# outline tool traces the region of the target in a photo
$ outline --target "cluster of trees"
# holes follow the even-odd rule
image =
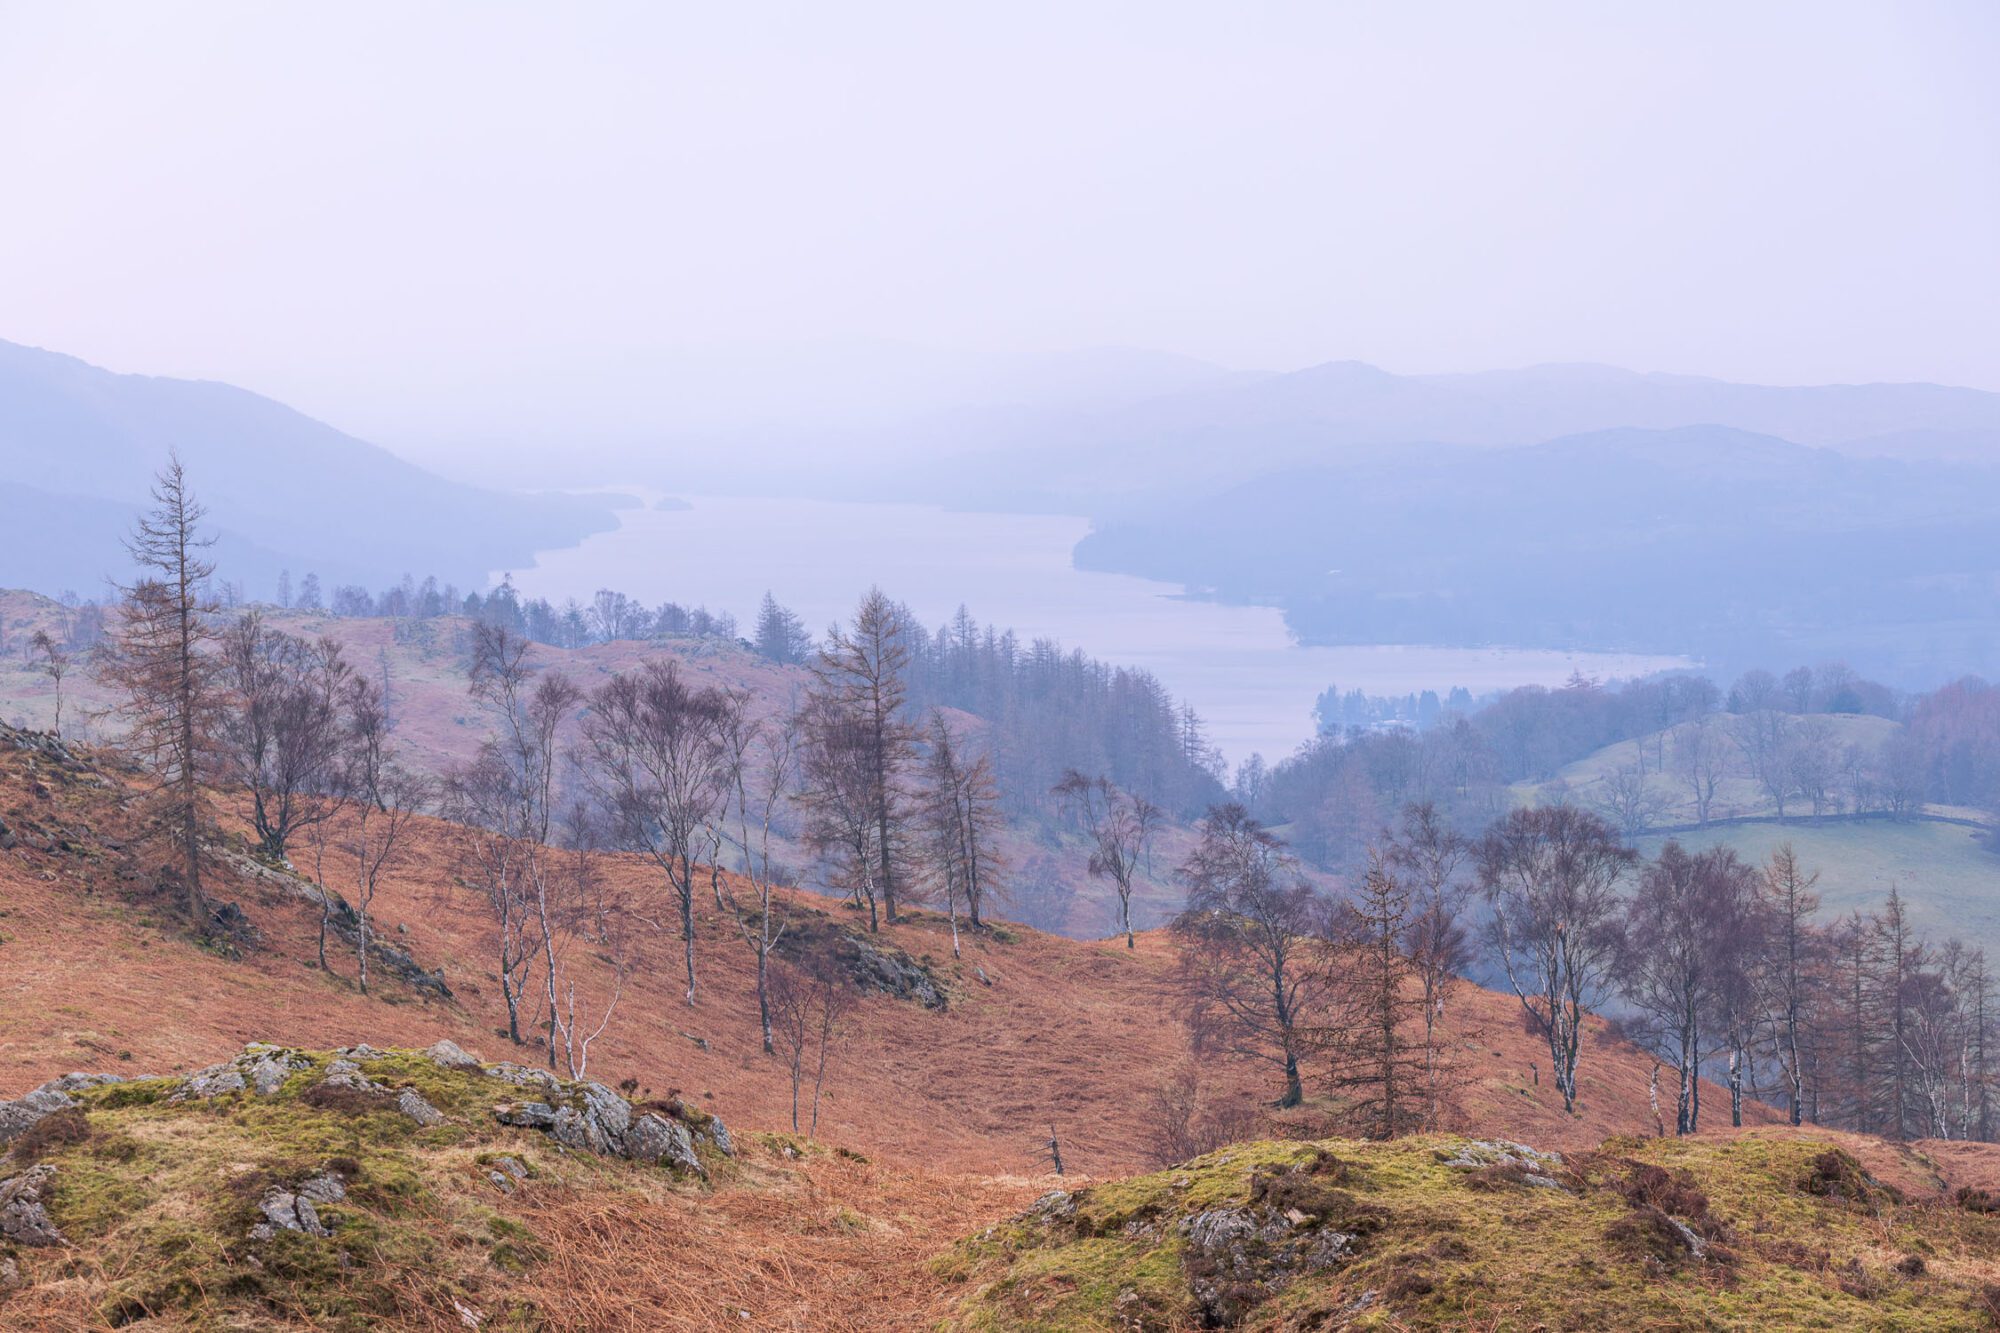
[[[1357,688],[1344,692],[1331,685],[1316,698],[1312,711],[1318,736],[1339,735],[1355,729],[1402,728],[1426,730],[1453,716],[1465,716],[1473,711],[1474,699],[1463,686],[1453,687],[1443,699],[1431,689],[1399,696],[1372,696]]]
[[[1013,632],[978,623],[962,606],[949,623],[924,634],[906,608],[897,611],[906,626],[907,675],[910,706],[921,714],[940,707],[974,714],[986,722],[995,779],[1007,814],[1052,825],[1062,817],[1056,789],[1070,772],[1104,776],[1119,788],[1183,818],[1191,818],[1223,796],[1223,763],[1193,708],[1175,700],[1150,672],[1107,664],[1045,638],[1022,644]]]
[[[1693,852],[1670,840],[1655,859],[1643,862],[1604,818],[1569,805],[1513,809],[1472,840],[1455,833],[1434,806],[1413,805],[1376,841],[1357,887],[1342,900],[1317,893],[1281,841],[1238,804],[1211,809],[1181,873],[1189,900],[1174,929],[1183,942],[1180,996],[1197,1043],[1261,1057],[1281,1071],[1280,1106],[1304,1099],[1312,1065],[1357,1130],[1387,1136],[1439,1123],[1454,1092],[1450,995],[1459,977],[1481,966],[1502,978],[1546,1052],[1549,1074],[1566,1110],[1575,1110],[1589,1020],[1607,1012],[1672,1073],[1674,1132],[1699,1130],[1705,1076],[1727,1087],[1731,1124],[1742,1124],[1746,1098],[1784,1107],[1791,1119],[1899,1137],[1991,1139],[1993,996],[1984,954],[1953,939],[1936,946],[1919,939],[1899,891],[1879,911],[1821,923],[1812,873],[1784,846],[1763,867],[1746,864],[1728,847]]]
[[[413,815],[429,801],[430,785],[398,763],[379,686],[351,669],[335,641],[307,640],[275,631],[255,609],[227,618],[210,591],[214,572],[200,524],[204,514],[177,459],[155,480],[152,509],[140,519],[127,548],[142,577],[124,589],[92,662],[97,674],[114,689],[126,742],[159,775],[151,812],[174,852],[170,873],[179,880],[193,927],[206,934],[213,923],[202,884],[210,819],[204,808],[204,791],[218,788],[243,798],[261,854],[277,860],[306,847],[322,903],[319,961],[327,967],[327,928],[338,920],[353,938],[359,989],[368,990],[372,935],[370,911],[385,874],[403,848]]]
[[[879,590],[809,660],[813,678],[800,703],[760,709],[748,693],[688,683],[672,659],[654,660],[584,691],[561,672],[533,667],[527,637],[491,617],[474,621],[470,691],[490,722],[476,756],[434,785],[399,764],[380,685],[349,667],[336,640],[284,634],[254,608],[231,616],[214,595],[200,508],[176,459],[156,481],[154,504],[129,543],[143,576],[122,593],[95,667],[116,691],[127,738],[158,776],[153,803],[197,932],[213,925],[202,881],[216,841],[204,794],[217,789],[240,798],[262,856],[304,865],[322,890],[321,965],[333,926],[354,942],[357,987],[368,991],[375,902],[422,812],[437,809],[452,819],[457,883],[493,919],[494,960],[513,1041],[540,1045],[549,1066],[582,1078],[625,993],[634,930],[658,928],[647,896],[608,879],[587,852],[606,845],[643,854],[654,868],[683,944],[686,1003],[698,1003],[698,912],[711,898],[728,934],[754,953],[762,1047],[785,1061],[793,1079],[795,1123],[816,1124],[820,1091],[851,988],[834,958],[812,954],[790,964],[777,955],[789,925],[780,887],[794,882],[783,849],[804,847],[878,928],[917,901],[934,903],[975,929],[1002,886],[999,800],[990,757],[938,709],[918,728],[908,698],[909,643],[925,638]],[[804,633],[780,612],[773,618],[791,653],[806,651]],[[582,951],[610,961],[610,975],[572,964]]]

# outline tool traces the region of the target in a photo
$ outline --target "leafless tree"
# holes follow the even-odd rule
[[[1159,1168],[1174,1165],[1258,1135],[1260,1118],[1256,1106],[1218,1091],[1212,1082],[1204,1078],[1200,1060],[1191,1056],[1178,1061],[1149,1096],[1150,1157]]]
[[[1105,777],[1088,778],[1072,768],[1052,791],[1085,831],[1091,844],[1087,870],[1093,877],[1110,879],[1119,900],[1121,928],[1126,935],[1128,948],[1136,948],[1131,906],[1136,877],[1154,834],[1164,821],[1164,812],[1145,798],[1123,791]],[[1241,811],[1241,807],[1233,805],[1219,808]]]
[[[1759,970],[1759,989],[1770,1011],[1779,1068],[1787,1086],[1789,1120],[1795,1126],[1803,1123],[1805,1100],[1805,1046],[1800,1037],[1812,1011],[1817,971],[1814,964],[1821,947],[1810,921],[1820,906],[1814,890],[1819,873],[1804,871],[1789,841],[1775,850],[1764,866],[1760,903],[1766,920],[1765,947]]]
[[[1649,830],[1666,812],[1670,804],[1667,795],[1649,781],[1641,765],[1617,766],[1590,789],[1595,808],[1630,838]]]
[[[1831,722],[1822,715],[1798,718],[1790,726],[1782,757],[1791,789],[1809,803],[1814,819],[1821,818],[1835,806],[1840,765],[1840,754]]]
[[[1585,1018],[1600,1004],[1619,950],[1616,884],[1636,858],[1603,819],[1570,806],[1515,810],[1491,827],[1479,846],[1479,876],[1490,910],[1488,938],[1526,1014],[1547,1042],[1552,1071],[1566,1111],[1574,1111],[1577,1093],[1576,1072]]]
[[[354,787],[356,794],[344,847],[353,863],[353,906],[357,920],[358,988],[368,994],[372,906],[387,872],[404,849],[412,825],[432,796],[429,782],[397,765],[391,748],[386,711],[382,708],[379,688],[365,678],[355,678],[348,686]]]
[[[789,719],[756,720],[750,716],[745,695],[730,695],[722,729],[733,842],[739,878],[747,893],[730,883],[726,888],[727,907],[754,959],[761,1041],[766,1054],[775,1052],[769,977],[772,953],[788,926],[776,892],[784,873],[774,854],[774,835],[789,803],[794,799],[797,774],[797,738]]]
[[[1419,983],[1421,996],[1426,1117],[1431,1128],[1438,1128],[1450,1081],[1443,1031],[1449,1002],[1473,956],[1466,918],[1473,887],[1470,879],[1474,850],[1471,843],[1452,829],[1435,805],[1419,803],[1406,807],[1399,825],[1382,840],[1385,865],[1412,894],[1412,910],[1404,932],[1404,949]]]
[[[60,741],[62,733],[63,682],[71,664],[68,650],[42,629],[37,629],[30,639],[29,650],[36,660],[35,668],[50,678],[54,689],[54,710],[53,733]]]
[[[326,817],[344,745],[343,698],[353,677],[337,643],[328,637],[310,643],[267,627],[258,611],[240,616],[221,636],[219,703],[215,739],[221,777],[249,798],[253,826],[264,854],[277,860],[286,857],[289,840],[302,828]]]
[[[791,1089],[791,1121],[794,1132],[800,1132],[800,1104],[806,1079],[811,1078],[810,1114],[804,1132],[810,1137],[815,1134],[831,1049],[842,1033],[844,1021],[853,1004],[853,993],[831,960],[821,956],[799,967],[780,961],[773,965],[769,979],[777,1053],[786,1061]]]
[[[558,1032],[555,1016],[561,1000],[558,927],[571,919],[562,897],[566,884],[563,865],[550,837],[560,808],[556,784],[563,733],[582,696],[562,672],[537,672],[528,659],[528,644],[502,627],[480,622],[473,630],[470,694],[493,716],[497,730],[482,746],[478,764],[499,782],[481,787],[507,804],[498,826],[508,844],[504,857],[511,886],[502,880],[500,902],[517,901],[527,917],[527,929],[540,955],[544,998],[549,1011],[544,1054],[551,1068],[556,1067]]]
[[[968,755],[940,711],[932,712],[922,814],[934,880],[934,895],[946,905],[955,958],[960,956],[958,917],[962,908],[974,929],[980,925],[980,909],[1004,869],[997,844],[1002,822],[989,758],[984,754]]]
[[[1714,800],[1722,782],[1728,775],[1729,748],[1717,725],[1705,718],[1683,723],[1674,729],[1670,764],[1673,775],[1688,792],[1693,804],[1697,825],[1706,826],[1712,816]]]
[[[1728,1038],[1741,985],[1740,969],[1750,954],[1742,945],[1755,899],[1757,876],[1726,847],[1690,853],[1670,840],[1655,861],[1643,868],[1628,912],[1625,966],[1621,970],[1624,993],[1659,1040],[1660,1053],[1678,1073],[1676,1134],[1689,1134],[1699,1130],[1701,1063],[1711,1046],[1730,1045],[1733,1071],[1741,1068],[1737,1041]],[[1732,1098],[1732,1114],[1740,1120],[1740,1099]]]
[[[648,857],[662,873],[675,898],[681,926],[686,977],[685,1001],[692,1007],[697,999],[694,903],[702,851],[713,852],[730,792],[729,754],[723,738],[728,700],[715,688],[690,689],[672,660],[653,660],[635,672],[615,675],[592,693],[583,726],[588,774],[605,799],[621,844]]]
[[[207,908],[202,889],[200,837],[201,785],[213,703],[213,662],[205,649],[212,636],[210,618],[216,610],[207,589],[215,567],[201,554],[214,541],[200,532],[206,510],[194,497],[179,459],[174,456],[152,483],[152,508],[139,519],[125,546],[143,576],[121,591],[120,612],[101,660],[100,674],[121,696],[117,711],[126,725],[127,742],[160,776],[161,822],[170,832],[180,863],[190,919],[199,931],[207,928]]]
[[[1278,1106],[1297,1106],[1303,1098],[1301,1068],[1326,995],[1326,912],[1282,843],[1237,803],[1213,807],[1201,823],[1198,843],[1178,872],[1188,891],[1186,907],[1172,925],[1179,944],[1178,997],[1198,1050],[1224,1050],[1278,1065],[1284,1078]]]
[[[801,801],[807,816],[802,831],[808,847],[831,866],[830,883],[846,891],[853,905],[867,909],[871,930],[879,929],[881,856],[870,730],[865,720],[825,696],[808,695],[794,720],[800,744]]]
[[[459,882],[475,892],[491,916],[495,929],[497,973],[508,1015],[508,1037],[517,1045],[522,1043],[522,1007],[532,985],[534,967],[543,952],[535,931],[536,918],[528,863],[539,855],[524,824],[527,806],[518,787],[517,776],[501,757],[497,746],[488,745],[471,762],[451,772],[445,784],[444,812],[459,843]]]
[[[1791,760],[1791,741],[1796,719],[1774,707],[1737,714],[1729,720],[1730,733],[1745,761],[1746,769],[1772,803],[1780,821],[1786,817],[1787,804],[1796,791],[1796,777]]]

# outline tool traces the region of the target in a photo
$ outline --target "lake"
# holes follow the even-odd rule
[[[1176,586],[1131,576],[1075,570],[1069,556],[1090,523],[1076,516],[960,512],[929,506],[763,498],[689,496],[690,508],[623,510],[620,526],[571,548],[541,553],[532,568],[507,571],[525,595],[586,600],[599,588],[615,588],[653,605],[670,600],[734,614],[747,634],[767,588],[816,632],[850,615],[859,595],[874,583],[935,628],[964,604],[979,621],[1012,628],[1025,640],[1046,636],[1105,660],[1151,670],[1175,695],[1192,702],[1232,765],[1255,751],[1274,761],[1313,736],[1313,699],[1330,684],[1386,696],[1462,685],[1474,693],[1532,683],[1561,684],[1575,671],[1609,680],[1687,664],[1684,659],[1648,655],[1399,645],[1301,647],[1292,641],[1276,608],[1222,605],[1184,597]]]

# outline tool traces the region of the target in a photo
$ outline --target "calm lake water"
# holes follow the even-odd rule
[[[963,603],[980,622],[1012,627],[1024,640],[1046,636],[1110,662],[1148,668],[1177,696],[1191,701],[1233,765],[1255,750],[1275,761],[1312,736],[1312,701],[1329,685],[1383,695],[1463,686],[1475,693],[1529,683],[1559,684],[1578,670],[1607,680],[1685,664],[1682,659],[1643,655],[1420,646],[1301,647],[1292,642],[1275,608],[1225,606],[1181,597],[1173,585],[1122,575],[1077,571],[1070,553],[1090,525],[1079,517],[958,512],[918,505],[690,496],[691,508],[625,510],[620,527],[567,549],[542,553],[532,568],[509,571],[526,595],[588,600],[598,588],[615,588],[655,605],[668,600],[734,613],[747,634],[767,588],[817,632],[850,614],[861,592],[874,583],[936,627]]]

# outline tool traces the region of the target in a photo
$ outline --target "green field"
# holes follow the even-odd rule
[[[1879,905],[1893,884],[1899,887],[1922,934],[1936,942],[1954,935],[2000,958],[2000,857],[1982,848],[1972,828],[1932,822],[1897,823],[1877,820],[1816,825],[1803,819],[1781,824],[1773,821],[1719,827],[1678,836],[1684,847],[1701,848],[1725,842],[1746,858],[1761,863],[1777,845],[1790,840],[1805,867],[1819,870],[1823,919],[1828,921],[1856,907],[1866,911]],[[1656,854],[1666,838],[1648,835],[1634,841],[1644,855]]]

